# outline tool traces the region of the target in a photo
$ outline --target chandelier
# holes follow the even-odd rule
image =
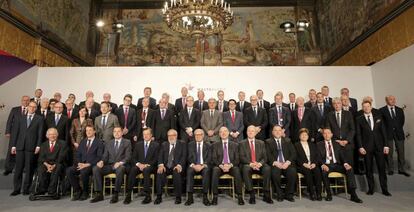
[[[183,34],[195,37],[202,37],[218,33],[223,31],[233,23],[233,12],[230,7],[230,4],[222,0],[167,0],[162,11],[165,21],[170,29]]]

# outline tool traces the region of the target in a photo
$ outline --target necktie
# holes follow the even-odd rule
[[[367,121],[369,126],[372,131],[373,129],[373,127],[371,121],[370,115],[367,116]]]
[[[201,162],[201,154],[200,149],[201,151],[200,143],[197,144],[196,160],[196,164],[200,164]]]
[[[102,118],[102,128],[105,128],[106,122],[106,118],[105,114]]]
[[[161,119],[164,120],[165,114],[165,110],[163,108],[161,111]]]
[[[338,127],[341,128],[341,119],[340,114],[338,111],[336,114],[336,119]]]
[[[281,106],[278,106],[277,117],[278,121],[278,125],[281,126],[283,125],[282,120],[282,111]]]
[[[295,104],[291,103],[291,109],[292,111],[296,108],[294,108],[294,105]]]
[[[172,168],[173,164],[174,156],[175,146],[176,145],[172,144],[172,147],[169,153],[168,157],[167,166],[168,168]]]
[[[204,102],[200,101],[199,106],[200,111],[202,111],[203,107],[202,109],[203,103]]]
[[[191,118],[191,114],[192,110],[190,109],[188,109],[188,116],[190,120]]]
[[[224,142],[223,157],[223,164],[229,164],[228,150],[227,146],[227,142]]]
[[[57,126],[60,119],[60,115],[58,115],[60,114],[56,115],[55,120],[55,125]]]
[[[182,108],[184,109],[186,105],[186,99],[184,96],[182,99]]]
[[[319,105],[319,109],[321,117],[323,117],[324,112],[323,111],[323,106],[321,105]]]
[[[300,107],[298,112],[299,112],[298,114],[299,118],[300,123],[301,122],[303,118],[303,109],[304,108]]]
[[[91,140],[88,140],[87,145],[87,152],[89,152],[91,145]]]
[[[148,143],[146,140],[144,147],[144,156],[146,159],[148,148]]]
[[[27,119],[27,127],[29,127],[31,123],[32,119],[32,115],[29,115]]]
[[[262,100],[260,100],[259,103],[259,107],[263,108]]]
[[[26,115],[26,107],[24,107],[22,111],[22,115]]]
[[[240,111],[243,111],[244,106],[244,102],[240,102]]]
[[[46,110],[44,110],[43,112],[42,110],[42,114],[45,118],[46,116]]]
[[[392,119],[395,119],[396,117],[395,111],[393,106],[392,108],[391,106],[391,113]]]
[[[50,145],[50,150],[49,148],[50,152],[53,152],[54,148],[54,142],[51,142]]]
[[[128,115],[129,111],[128,113],[128,107],[125,107],[124,116],[125,123],[124,124],[124,128],[127,128],[128,119]]]
[[[281,145],[280,140],[277,140],[277,144],[278,158],[277,157],[278,162],[283,163],[285,162],[282,149]]]
[[[234,111],[230,112],[232,113],[231,116],[232,122],[235,123],[235,115]]]
[[[257,117],[257,111],[256,107],[253,107],[253,109],[255,117]]]
[[[141,116],[142,123],[143,122],[145,122],[146,112],[147,111],[143,110]]]
[[[119,149],[119,142],[117,139],[115,142],[115,154],[117,154]]]
[[[332,147],[331,142],[328,142],[328,150],[329,148],[328,152],[329,156],[328,154],[328,158],[330,162],[330,164],[333,164],[333,158]]]
[[[67,113],[68,118],[71,118],[71,110],[68,110]]]
[[[256,157],[255,150],[254,141],[250,141],[251,158],[251,162],[254,162],[252,163],[256,162]]]
[[[210,117],[213,117],[213,110],[210,110]]]

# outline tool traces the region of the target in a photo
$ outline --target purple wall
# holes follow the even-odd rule
[[[34,66],[34,65],[27,62],[11,55],[4,51],[0,50],[0,85],[2,85],[3,84]]]

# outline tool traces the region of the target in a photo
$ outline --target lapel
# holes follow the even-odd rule
[[[205,164],[206,163],[209,161],[205,161],[206,157],[208,153],[208,149],[206,148],[208,148],[206,143],[204,141],[203,143],[203,148],[202,146],[203,150],[202,152],[203,156],[203,160]]]
[[[307,160],[308,162],[306,155],[306,154],[302,145],[299,140],[299,144],[300,148],[299,147],[300,151],[299,149],[301,155],[302,155],[306,162]],[[310,152],[312,152],[311,147],[312,146],[308,143],[309,148]]]

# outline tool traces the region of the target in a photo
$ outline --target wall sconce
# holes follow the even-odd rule
[[[293,33],[302,32],[308,29],[310,25],[310,23],[306,20],[298,20],[296,24],[296,26],[293,22],[289,21],[286,21],[281,24],[280,27],[286,33]]]

